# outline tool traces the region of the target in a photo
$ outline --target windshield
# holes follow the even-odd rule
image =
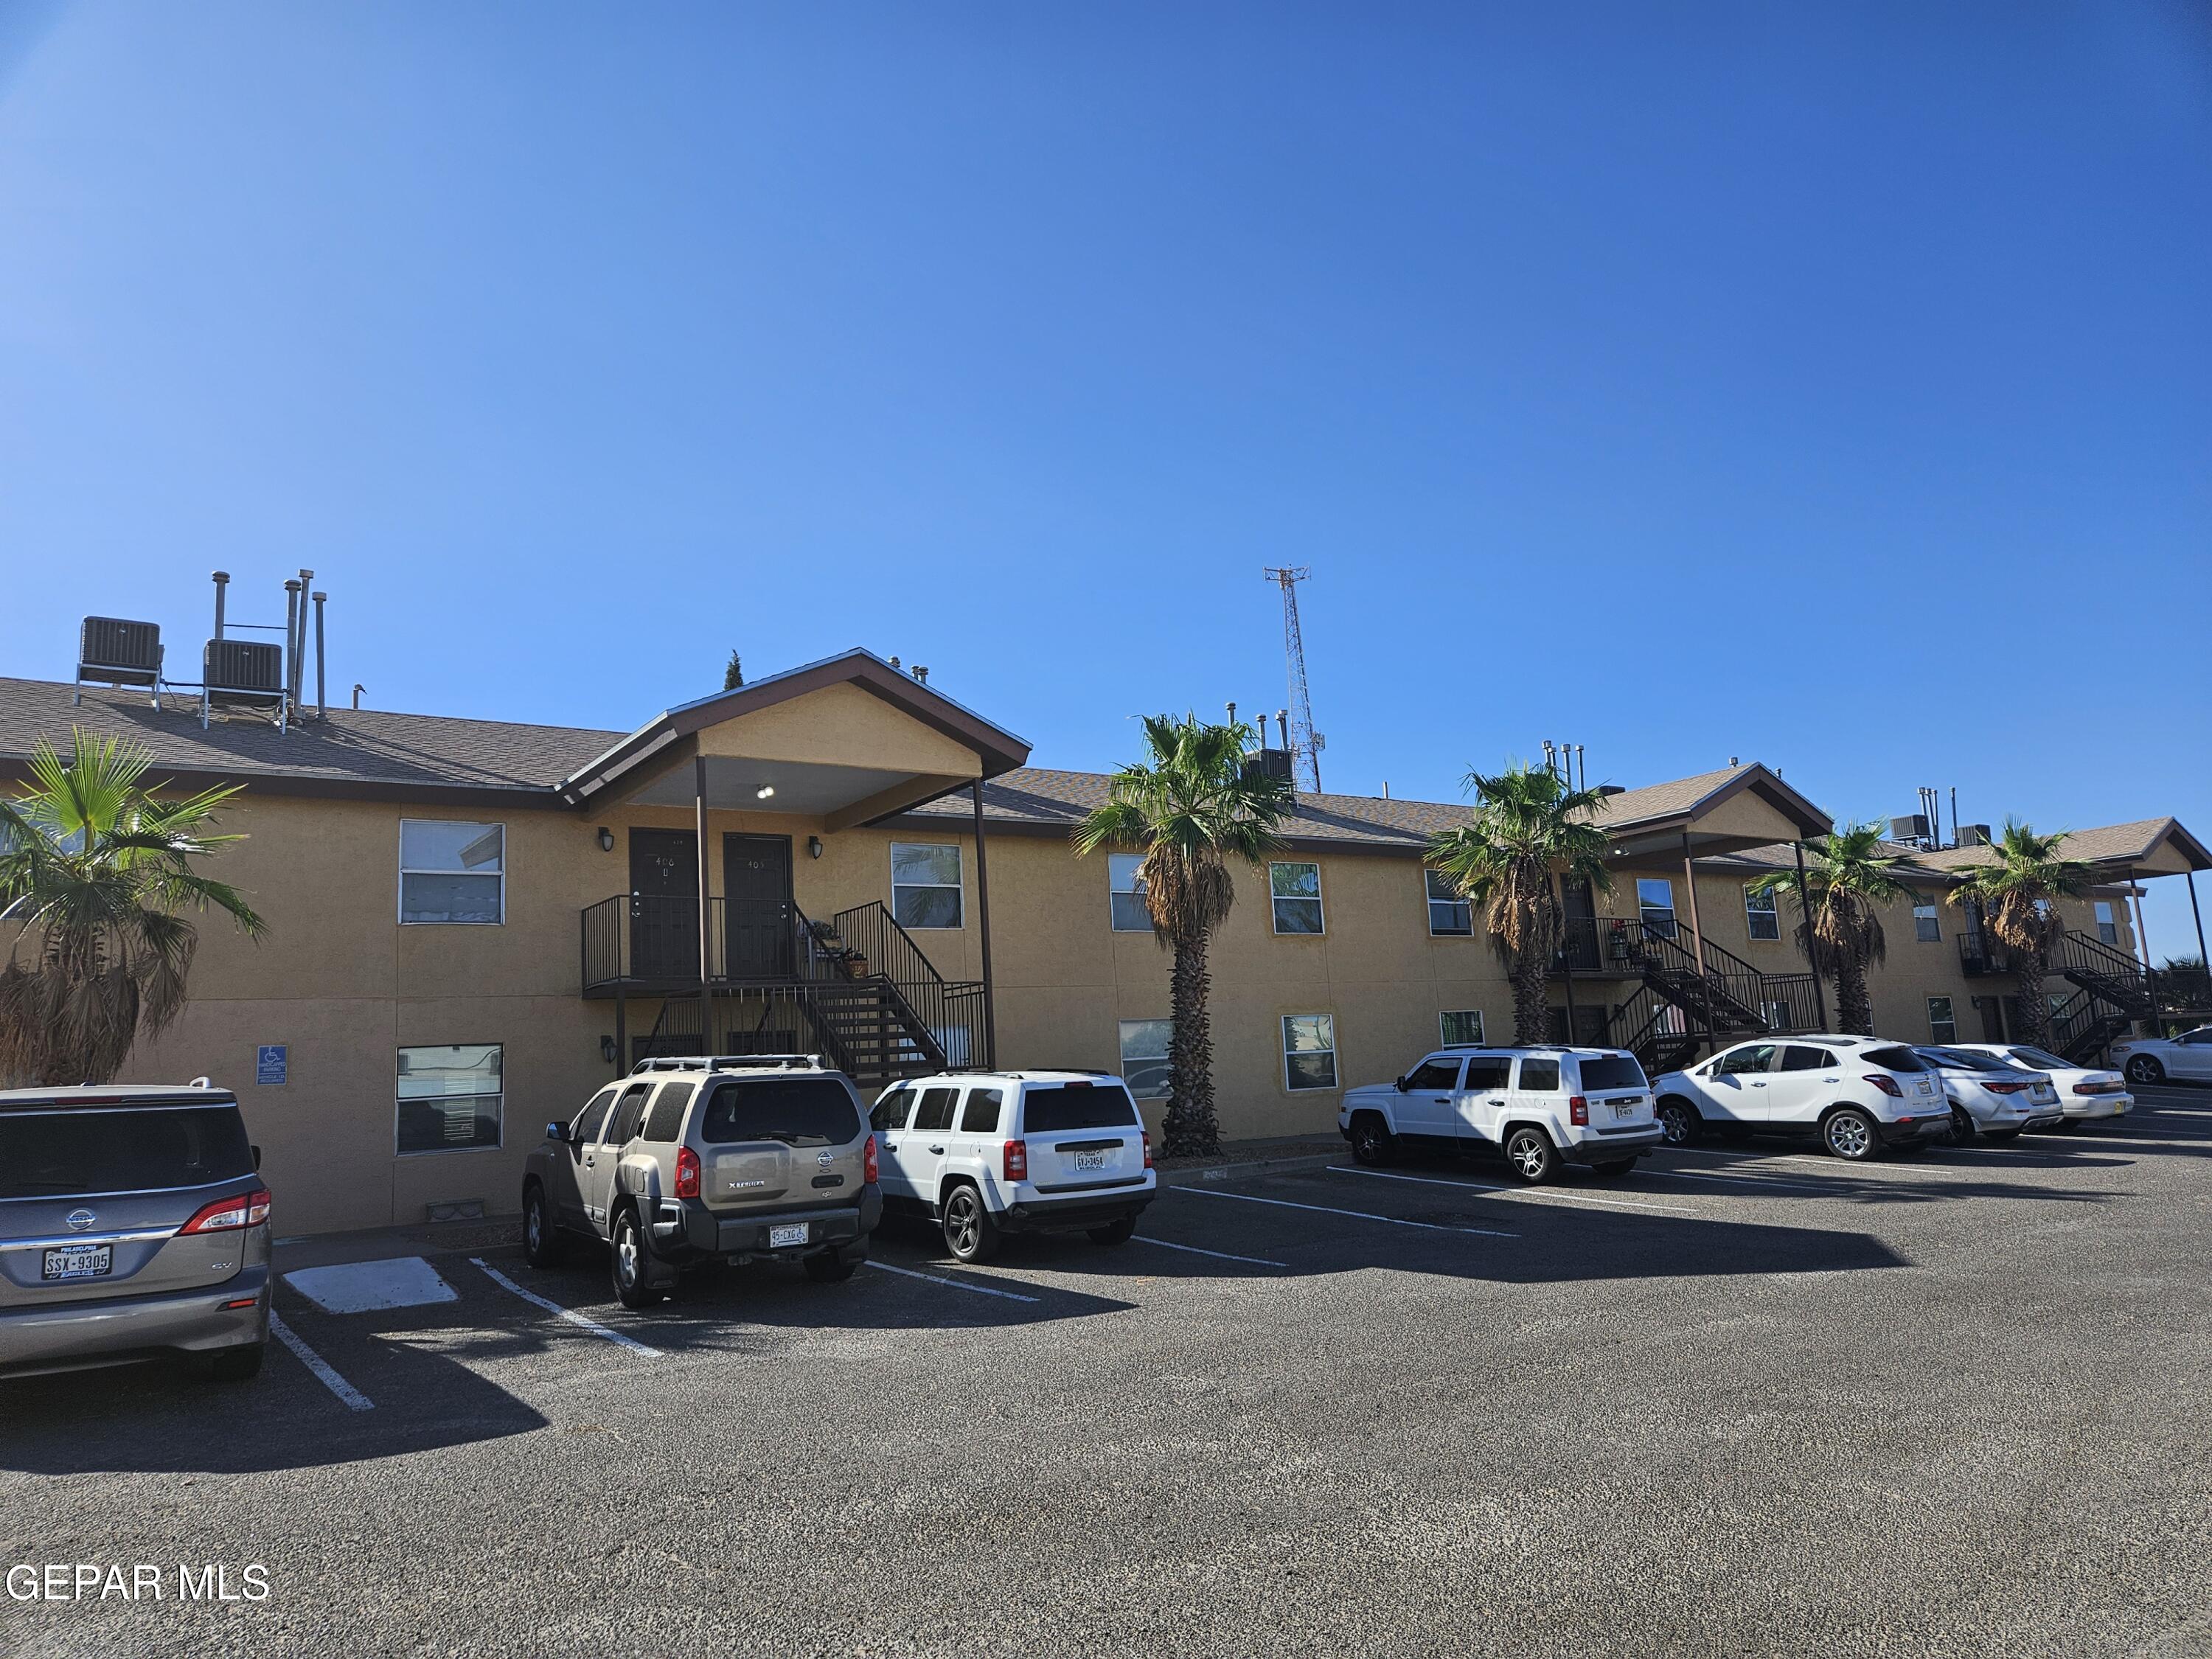
[[[240,1114],[234,1103],[219,1107],[0,1114],[0,1199],[149,1191],[197,1187],[252,1174],[252,1158]]]
[[[1922,1058],[1940,1067],[1988,1073],[2008,1072],[2014,1069],[1991,1055],[1968,1051],[1941,1048],[1928,1048],[1917,1051]]]
[[[1081,1084],[1030,1086],[1024,1093],[1024,1133],[1032,1135],[1093,1129],[1135,1127],[1139,1121],[1133,1100],[1119,1082],[1097,1085]]]
[[[1892,1071],[1908,1073],[1923,1072],[1928,1069],[1912,1050],[1901,1047],[1886,1047],[1864,1051],[1863,1057],[1868,1061]]]
[[[860,1134],[860,1118],[846,1086],[834,1079],[818,1076],[723,1083],[718,1085],[700,1120],[699,1139],[708,1145],[770,1139],[794,1146],[842,1145]]]
[[[2009,1052],[2014,1060],[2028,1066],[2039,1069],[2071,1069],[2070,1063],[2039,1049],[2022,1047],[2012,1048]]]
[[[1644,1089],[1648,1085],[1643,1069],[1632,1056],[1617,1056],[1580,1057],[1578,1063],[1582,1085],[1585,1092],[1623,1089]]]

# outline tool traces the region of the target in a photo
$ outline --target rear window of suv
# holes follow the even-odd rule
[[[1642,1089],[1647,1086],[1647,1079],[1640,1066],[1632,1056],[1581,1057],[1578,1063],[1583,1089],[1587,1092],[1620,1089]]]
[[[1863,1059],[1891,1071],[1901,1073],[1918,1073],[1929,1069],[1911,1050],[1902,1047],[1886,1047],[1863,1051]]]
[[[252,1151],[236,1105],[113,1111],[80,1110],[0,1115],[0,1199],[190,1188],[252,1174]]]
[[[1139,1121],[1134,1103],[1126,1089],[1118,1084],[1097,1085],[1033,1085],[1024,1094],[1024,1133],[1033,1135],[1082,1130],[1137,1127]]]
[[[773,1079],[720,1084],[700,1116],[699,1139],[708,1145],[772,1139],[796,1146],[842,1145],[860,1134],[860,1117],[845,1085],[829,1077]]]

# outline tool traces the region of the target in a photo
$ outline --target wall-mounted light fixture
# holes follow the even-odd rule
[[[806,847],[810,858],[818,860],[823,855],[823,843],[819,836],[811,835],[807,837]]]
[[[603,1035],[600,1040],[600,1047],[603,1061],[612,1065],[618,1058],[616,1038],[611,1035]]]
[[[773,785],[764,785],[756,791],[757,799],[765,799],[773,796],[775,792]]]
[[[600,826],[597,832],[597,840],[602,851],[611,852],[615,846],[615,837],[611,827]]]

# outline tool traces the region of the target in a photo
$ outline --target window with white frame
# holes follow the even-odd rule
[[[1119,1044],[1121,1073],[1133,1095],[1140,1099],[1165,1098],[1170,1091],[1169,1051],[1173,1022],[1164,1019],[1119,1021]]]
[[[1941,942],[1941,933],[1937,900],[1932,896],[1915,895],[1912,909],[1915,941],[1925,943]]]
[[[1321,934],[1324,929],[1318,865],[1315,863],[1273,863],[1269,866],[1273,931],[1279,934]]]
[[[1444,1011],[1438,1016],[1441,1046],[1480,1046],[1485,1043],[1484,1017],[1481,1010]]]
[[[954,930],[963,927],[961,852],[958,845],[893,842],[890,848],[894,918],[907,929]]]
[[[1927,999],[1927,1013],[1931,1042],[1940,1045],[1952,1044],[1957,1041],[1957,1029],[1952,997],[1947,996],[1931,996]]]
[[[498,925],[504,921],[504,835],[502,824],[432,820],[402,820],[400,829],[399,921],[404,924]]]
[[[1334,1017],[1329,1014],[1283,1016],[1282,1025],[1286,1088],[1291,1091],[1333,1091],[1338,1087]]]
[[[1744,895],[1748,938],[1753,941],[1778,940],[1781,938],[1778,890],[1771,887],[1760,890],[1747,884]]]
[[[502,1050],[499,1044],[463,1044],[402,1048],[398,1050],[396,1131],[396,1151],[402,1154],[497,1148],[500,1145],[503,1097]]]
[[[1472,902],[1455,889],[1449,876],[1433,869],[1424,871],[1430,933],[1434,936],[1472,935]]]
[[[1152,925],[1146,902],[1146,885],[1142,872],[1144,856],[1133,854],[1116,854],[1108,855],[1112,931],[1150,932]]]
[[[1636,884],[1641,920],[1659,937],[1673,938],[1675,931],[1675,915],[1671,880],[1665,878],[1639,878]]]
[[[2118,930],[2113,905],[2110,902],[2098,901],[2094,902],[2094,916],[2097,935],[2100,942],[2107,945],[2116,946],[2119,944]]]

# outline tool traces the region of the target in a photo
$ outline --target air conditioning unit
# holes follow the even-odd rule
[[[287,726],[289,707],[283,673],[283,647],[277,644],[228,638],[207,641],[204,654],[202,721],[204,730],[218,700],[228,705],[244,707],[271,716],[281,731]]]
[[[88,683],[144,688],[153,692],[153,707],[160,708],[160,687],[163,655],[158,624],[105,617],[87,617],[82,621],[73,704],[81,702],[82,686]]]
[[[1270,778],[1286,784],[1294,781],[1293,757],[1291,751],[1282,749],[1264,747],[1246,756],[1244,761],[1246,776]]]
[[[1894,842],[1919,842],[1926,841],[1929,836],[1929,818],[1922,813],[1893,817],[1890,821],[1888,839]]]
[[[1987,846],[1995,845],[1991,826],[1986,823],[1966,824],[1961,828],[1959,836],[1960,844],[1963,846]]]

